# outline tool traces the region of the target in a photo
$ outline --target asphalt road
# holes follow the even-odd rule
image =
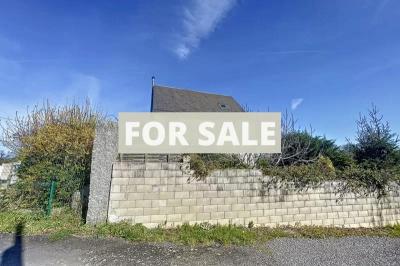
[[[130,243],[122,240],[110,239],[79,238],[73,237],[58,241],[51,241],[44,237],[24,237],[15,243],[15,237],[11,235],[0,235],[0,265],[16,265],[20,264],[27,265],[400,265],[400,238],[384,238],[356,237],[324,239],[292,239],[284,238],[271,241],[265,244],[254,247],[226,247],[218,246],[193,248],[186,246],[179,246],[168,243],[158,244]]]

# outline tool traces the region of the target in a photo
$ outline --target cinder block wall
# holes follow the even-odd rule
[[[230,224],[248,225],[251,221],[257,226],[300,225],[312,225],[358,227],[367,227],[380,226],[400,222],[400,190],[390,192],[388,197],[378,200],[373,197],[357,197],[352,194],[347,194],[338,202],[339,195],[335,193],[337,189],[337,183],[333,182],[326,183],[319,187],[300,192],[293,189],[267,189],[268,177],[263,176],[259,170],[236,169],[222,170],[215,171],[203,181],[197,181],[181,171],[180,163],[157,163],[137,164],[122,162],[113,164],[108,220],[114,222],[125,220],[134,223],[141,223],[148,227],[154,227],[159,225],[176,226],[187,222],[191,224],[195,223],[208,222],[214,224]]]

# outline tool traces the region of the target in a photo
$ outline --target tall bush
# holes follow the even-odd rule
[[[3,128],[3,144],[15,153],[21,164],[18,170],[19,181],[4,195],[3,204],[19,207],[43,207],[47,199],[49,184],[52,177],[57,177],[58,182],[55,203],[59,205],[65,205],[69,203],[73,193],[89,183],[89,178],[92,148],[96,123],[106,120],[101,113],[94,110],[88,102],[82,105],[74,104],[62,106],[53,106],[48,103],[36,107],[24,116],[17,115],[14,119],[8,121]]]

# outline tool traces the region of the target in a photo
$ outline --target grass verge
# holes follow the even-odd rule
[[[14,233],[17,225],[20,224],[24,225],[23,235],[48,235],[51,240],[59,240],[74,235],[93,237],[115,237],[124,239],[135,242],[169,242],[188,245],[210,245],[214,244],[231,245],[249,245],[264,242],[275,238],[286,237],[325,238],[331,237],[362,236],[400,237],[400,225],[390,226],[375,228],[365,228],[351,229],[332,227],[302,226],[270,228],[249,228],[240,226],[226,225],[227,226],[220,225],[216,226],[208,224],[184,225],[174,228],[169,229],[160,227],[153,229],[149,229],[140,224],[132,225],[125,222],[110,224],[102,224],[95,226],[85,225],[78,217],[68,210],[63,211],[50,217],[46,217],[41,213],[36,212],[6,211],[0,213],[0,233]]]

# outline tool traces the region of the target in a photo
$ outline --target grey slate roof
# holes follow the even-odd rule
[[[183,89],[179,89],[155,85],[152,89],[152,93],[151,112],[244,112],[244,109],[237,103],[233,97],[229,96],[206,93],[199,92]]]

